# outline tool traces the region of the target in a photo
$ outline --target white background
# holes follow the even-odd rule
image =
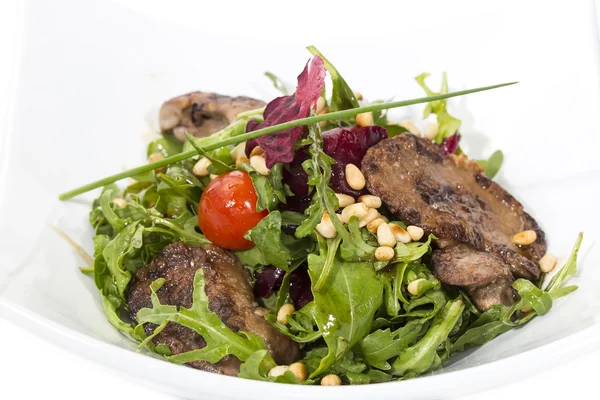
[[[139,385],[106,369],[65,351],[46,341],[6,321],[0,320],[0,398],[5,399],[51,398],[72,399],[84,397],[88,400],[114,398],[120,399],[141,396],[147,400],[172,398]],[[463,400],[486,399],[526,398],[563,399],[567,397],[580,396],[584,398],[599,398],[596,392],[597,362],[600,352],[595,352],[563,365],[548,365],[547,369],[532,377],[525,377],[521,381],[467,397]],[[23,7],[20,1],[2,1],[0,7],[0,147],[2,143],[4,129],[9,111],[8,106],[15,83],[12,78],[16,67],[15,61],[19,59],[18,47],[22,25],[22,13]]]

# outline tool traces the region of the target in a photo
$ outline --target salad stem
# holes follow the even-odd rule
[[[515,84],[518,82],[506,83],[449,93],[406,100],[367,105],[361,107],[312,116],[275,125],[232,137],[203,147],[203,151],[211,151],[225,146],[238,144],[245,141],[269,134],[300,126],[303,126],[324,121],[348,118],[363,113],[383,110],[430,102],[498,88]],[[192,149],[158,161],[140,166],[87,184],[59,195],[59,199],[63,201],[114,182],[141,174],[171,164],[190,158],[198,154],[197,150]]]

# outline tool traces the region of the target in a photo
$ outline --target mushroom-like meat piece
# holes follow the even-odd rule
[[[173,98],[163,104],[159,112],[159,125],[162,132],[172,132],[181,141],[185,140],[185,131],[196,137],[205,137],[224,128],[236,120],[239,113],[263,107],[265,103],[259,100],[243,96],[231,97],[213,93],[206,93],[198,91]]]
[[[475,250],[465,245],[459,244],[446,249],[436,250],[432,253],[433,270],[437,278],[444,283],[465,288],[474,304],[479,310],[484,311],[495,304],[503,304],[509,306],[513,304],[515,299],[515,292],[512,287],[514,279],[510,269],[500,258],[493,254]]]
[[[128,304],[133,319],[141,308],[152,308],[150,284],[158,278],[164,278],[166,283],[156,292],[162,304],[180,306],[188,308],[192,307],[193,282],[196,271],[201,268],[204,270],[205,290],[209,303],[209,309],[215,313],[223,323],[235,332],[240,331],[253,333],[262,338],[269,353],[278,364],[291,364],[299,358],[299,346],[265,319],[254,299],[250,276],[234,255],[217,246],[208,245],[203,248],[190,247],[182,243],[174,243],[164,248],[151,262],[137,272],[129,289]],[[205,347],[207,342],[193,330],[170,321],[166,326],[153,340],[155,344],[165,344],[173,355]],[[228,355],[214,365],[205,361],[196,361],[188,364],[192,367],[211,372],[237,376],[241,362],[234,355]],[[151,334],[155,327],[145,324],[147,334]]]
[[[522,205],[499,185],[483,175],[480,168],[464,156],[453,156],[445,157],[441,148],[429,140],[409,134],[403,134],[383,141],[369,149],[362,162],[362,171],[366,179],[366,186],[369,192],[380,197],[390,210],[408,224],[419,226],[440,239],[449,239],[467,244],[476,250],[494,253],[510,267],[514,276],[537,280],[541,273],[538,262],[546,251],[545,237],[535,220],[524,211]],[[524,230],[534,230],[537,234],[537,240],[529,246],[520,246],[512,243],[512,236]]]

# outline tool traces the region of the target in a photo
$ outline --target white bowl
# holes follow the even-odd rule
[[[261,72],[268,69],[293,84],[308,57],[302,46],[314,43],[335,64],[349,83],[370,99],[407,98],[423,96],[413,77],[424,71],[434,72],[434,83],[447,70],[452,90],[518,80],[520,85],[452,100],[450,109],[463,121],[464,144],[469,154],[480,159],[500,147],[507,158],[498,180],[520,199],[546,230],[551,252],[566,258],[579,231],[586,232],[579,265],[581,272],[573,280],[581,289],[557,303],[550,313],[475,350],[464,353],[442,371],[419,379],[358,387],[285,387],[285,395],[292,398],[398,398],[438,398],[471,392],[520,378],[550,363],[557,363],[599,346],[600,289],[599,252],[593,244],[600,236],[597,202],[600,192],[598,111],[600,107],[598,41],[594,28],[591,2],[545,3],[543,19],[536,4],[519,2],[487,3],[436,2],[389,5],[373,1],[358,8],[307,1],[289,10],[276,9],[277,3],[212,4],[144,2],[144,10],[138,10],[138,2],[62,1],[29,1],[18,89],[0,170],[0,314],[74,351],[163,390],[189,398],[206,397],[264,399],[267,393],[281,393],[281,386],[206,373],[135,353],[135,345],[116,332],[104,318],[93,282],[76,269],[82,263],[70,246],[49,227],[55,224],[91,252],[93,235],[86,219],[93,193],[62,204],[57,199],[57,193],[144,162],[145,144],[156,129],[156,109],[167,98],[196,89],[271,98],[277,95]],[[418,119],[423,106],[394,111],[396,117]]]

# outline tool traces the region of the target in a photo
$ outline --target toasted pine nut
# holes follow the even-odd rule
[[[318,100],[317,100],[315,113],[318,114],[320,114],[324,109],[326,105],[326,100],[321,95]]]
[[[418,295],[418,286],[421,281],[425,280],[424,278],[420,278],[410,282],[407,288],[410,294],[415,295],[415,296]]]
[[[250,161],[249,160],[245,155],[242,155],[235,160],[235,165],[237,166],[244,163],[247,164],[249,164]]]
[[[411,120],[405,119],[399,123],[399,125],[405,128],[410,133],[417,136],[420,136],[420,132],[419,130],[414,124]]]
[[[380,216],[376,219],[372,221],[367,224],[367,230],[373,234],[376,235],[377,231],[377,228],[382,224],[386,222],[381,218],[383,216],[379,215]]]
[[[210,174],[210,179],[211,181],[217,178],[219,175],[215,174]]]
[[[334,238],[337,234],[336,230],[327,211],[324,211],[322,216],[321,221],[316,227],[317,232],[326,238]]]
[[[367,112],[356,115],[355,121],[356,119],[356,124],[361,127],[372,126],[374,121],[373,120],[373,116],[372,112]]]
[[[351,217],[355,215],[360,219],[369,212],[368,207],[362,203],[354,203],[344,208],[341,213],[341,219],[343,223],[349,223]]]
[[[388,225],[396,241],[403,243],[407,243],[411,242],[411,237],[409,233],[401,227],[398,225],[391,223],[386,224]]]
[[[533,311],[533,308],[524,308],[526,309],[522,309],[521,312],[525,313],[529,313]]]
[[[164,159],[164,155],[160,152],[156,152],[151,154],[148,157],[148,163],[150,164]],[[157,168],[156,167],[155,172],[163,172],[165,171],[167,167],[166,166],[162,166],[162,167]]]
[[[424,230],[417,226],[411,225],[409,226],[408,226],[406,230],[409,234],[410,236],[413,241],[418,241],[422,238],[424,234]]]
[[[194,166],[192,170],[193,174],[200,177],[209,175],[208,168],[212,163],[208,158],[204,157],[202,157]]]
[[[340,386],[342,382],[341,381],[340,377],[334,374],[329,374],[322,378],[320,384],[323,386]]]
[[[257,146],[253,148],[250,154],[250,158],[254,156],[260,155],[264,155],[264,152],[260,146]]]
[[[336,194],[337,199],[338,197],[339,207],[339,208],[343,208],[355,203],[355,199],[351,196],[345,194],[337,193]]]
[[[330,108],[329,107],[325,107],[316,115],[321,115],[326,114],[330,112]],[[320,126],[324,126],[328,121],[321,121],[319,122]]]
[[[262,175],[265,176],[269,174],[270,170],[266,165],[266,161],[264,157],[262,156],[255,156],[257,155],[250,157],[250,164],[256,171],[257,172]]]
[[[282,324],[286,325],[288,324],[287,317],[289,316],[291,317],[295,311],[294,305],[290,304],[285,304],[278,310],[277,317],[277,321]]]
[[[268,374],[268,376],[275,377],[280,376],[284,374],[289,370],[289,367],[285,365],[280,365],[282,366],[276,366],[271,369]]]
[[[391,229],[389,224],[380,224],[377,229],[377,239],[380,246],[385,246],[394,247],[397,241]]]
[[[521,245],[530,245],[535,242],[537,238],[537,233],[533,230],[527,230],[521,232],[517,234],[512,237],[512,241],[514,244]]]
[[[301,382],[305,381],[307,379],[308,375],[306,368],[304,364],[300,362],[292,363],[289,367],[289,371],[291,371],[295,376],[298,381]]]
[[[541,258],[539,262],[540,268],[542,272],[547,273],[553,270],[555,267],[557,263],[557,258],[553,255],[551,253],[547,253]]]
[[[366,226],[366,225],[379,217],[379,212],[374,208],[369,208],[367,213],[359,219],[359,228]]]
[[[388,246],[381,246],[376,249],[375,254],[375,258],[380,261],[387,261],[391,260],[394,256],[395,252],[393,248]]]
[[[353,164],[347,164],[345,168],[345,177],[348,184],[352,189],[357,190],[362,190],[365,185],[365,177],[357,166]]]
[[[382,202],[380,198],[376,196],[372,195],[363,195],[358,198],[358,201],[362,202],[366,205],[371,208],[378,208],[382,206]]]
[[[116,198],[111,201],[120,208],[122,209],[126,207],[127,203],[128,202],[124,199],[119,197]]]
[[[429,122],[424,129],[423,136],[428,139],[432,140],[435,139],[438,133],[439,129],[439,124],[436,122]]]
[[[363,95],[359,92],[354,92],[354,94],[357,100],[363,100]]]
[[[237,145],[232,149],[230,153],[233,160],[237,160],[238,158],[242,156],[246,156],[245,151],[246,146],[246,142],[242,142]]]

